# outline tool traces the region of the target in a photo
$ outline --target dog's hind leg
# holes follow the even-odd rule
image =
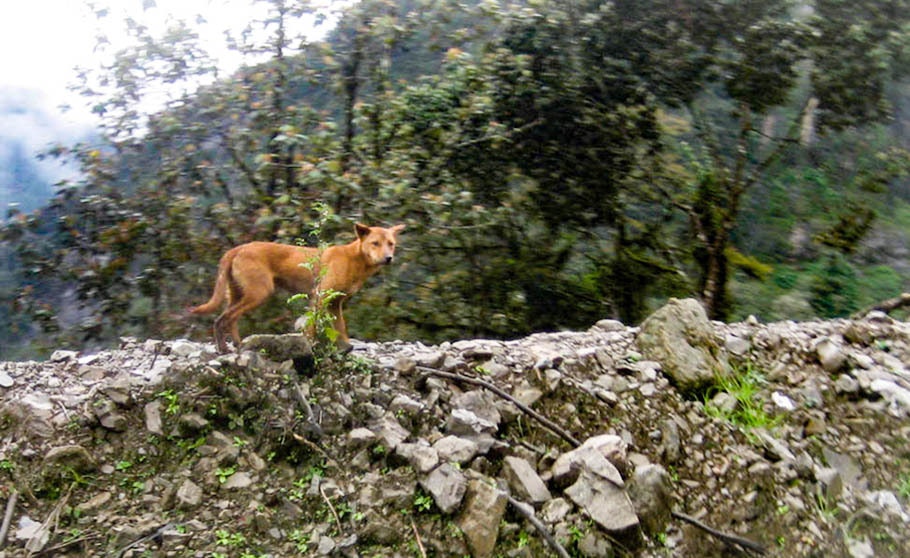
[[[249,269],[244,273],[233,273],[229,286],[230,305],[218,318],[215,323],[216,335],[219,351],[226,352],[227,348],[225,337],[229,334],[234,343],[236,350],[240,350],[241,339],[239,333],[239,319],[245,314],[262,305],[271,295],[275,291],[274,280],[271,274],[263,270]],[[243,263],[235,260],[235,268]],[[242,278],[239,282],[236,278]]]

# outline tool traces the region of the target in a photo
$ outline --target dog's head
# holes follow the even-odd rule
[[[397,235],[406,226],[402,224],[394,226],[390,228],[376,227],[371,227],[358,223],[355,226],[355,231],[360,242],[361,246],[361,251],[367,259],[371,265],[386,265],[392,262],[397,242]]]

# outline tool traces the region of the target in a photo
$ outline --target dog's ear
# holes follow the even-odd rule
[[[360,223],[355,223],[355,232],[357,237],[361,239],[369,235],[370,231],[370,227],[367,226]]]
[[[404,224],[400,224],[389,228],[392,233],[392,234],[397,236],[398,233],[406,227],[406,225]]]

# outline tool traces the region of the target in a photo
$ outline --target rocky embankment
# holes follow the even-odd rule
[[[210,343],[124,339],[120,349],[90,354],[60,350],[46,362],[0,363],[0,556],[184,556],[191,557],[382,556],[749,556],[910,556],[910,325],[876,312],[860,320],[726,324],[708,322],[694,301],[672,301],[637,329],[606,319],[586,331],[539,334],[513,341],[469,340],[433,346],[401,342],[361,344],[348,356],[310,354],[300,336],[250,337],[243,353],[218,356]]]

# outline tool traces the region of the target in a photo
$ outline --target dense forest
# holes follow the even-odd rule
[[[79,89],[98,117],[98,136],[91,141],[59,146],[47,153],[81,167],[81,180],[60,187],[48,205],[32,213],[11,212],[0,230],[0,358],[25,358],[62,346],[103,346],[123,336],[208,339],[211,320],[188,317],[183,309],[209,298],[220,253],[233,245],[254,239],[309,244],[348,242],[356,221],[380,225],[407,223],[398,261],[355,298],[347,315],[353,337],[439,340],[473,336],[509,338],[537,331],[586,326],[611,316],[633,325],[668,296],[697,296],[714,319],[733,320],[753,314],[763,321],[841,316],[910,288],[910,154],[910,3],[906,0],[530,0],[526,1],[362,0],[345,8],[335,30],[318,43],[296,35],[294,21],[323,15],[306,0],[265,0],[262,20],[227,41],[250,61],[231,76],[220,76],[191,26],[177,23],[161,37],[134,21],[125,22],[135,44],[116,53],[111,62],[79,72]],[[282,299],[255,314],[256,331],[288,331],[295,310]],[[164,109],[147,115],[142,107],[173,90]]]

